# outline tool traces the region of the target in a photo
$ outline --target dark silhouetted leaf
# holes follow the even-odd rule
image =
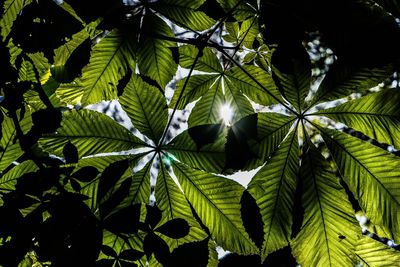
[[[43,133],[51,133],[55,132],[60,125],[62,117],[62,115],[60,111],[53,109],[40,109],[32,114],[32,117],[33,127],[36,132]]]
[[[133,180],[128,178],[121,183],[118,189],[114,191],[110,197],[101,203],[99,207],[101,216],[105,216],[111,212],[116,207],[128,196],[132,182],[132,181]]]
[[[123,251],[119,254],[119,258],[124,260],[133,261],[139,260],[140,258],[144,256],[144,252],[138,251],[139,250],[130,249],[129,250],[125,250]]]
[[[138,225],[140,217],[140,211],[141,205],[137,203],[136,205],[132,205],[125,208],[121,209],[114,213],[108,216],[104,221],[104,226],[109,230],[116,233],[130,233],[128,234],[136,233],[138,229]]]
[[[292,254],[291,251],[291,247],[287,246],[268,255],[268,256],[264,262],[263,266],[268,266],[287,267],[291,267],[298,266],[295,259]]]
[[[101,247],[101,251],[106,255],[114,258],[117,258],[118,256],[114,249],[106,245],[102,245]]]
[[[99,173],[99,172],[96,167],[90,166],[87,166],[83,167],[74,173],[73,174],[72,176],[78,180],[82,182],[89,182],[96,178],[96,177]]]
[[[151,228],[155,228],[155,227],[160,221],[162,217],[162,213],[160,209],[155,205],[154,206],[148,205],[146,205],[146,209],[147,211],[145,221],[146,224],[150,225]]]
[[[196,144],[197,148],[198,153],[202,147],[207,144],[210,144],[216,141],[219,135],[223,130],[223,128],[221,124],[212,124],[208,125],[203,125],[192,127],[188,129],[188,132],[190,136]]]
[[[76,147],[70,142],[68,142],[64,147],[63,149],[63,153],[66,163],[77,163],[79,158],[78,151]]]
[[[113,267],[114,265],[115,260],[111,259],[102,259],[98,261],[97,261],[95,265],[97,267]]]
[[[261,215],[260,210],[255,200],[247,190],[243,192],[241,200],[241,214],[244,226],[250,237],[255,243],[260,249],[263,243],[264,237],[263,223]]]
[[[56,80],[61,83],[70,83],[81,74],[83,67],[89,63],[90,54],[92,46],[92,41],[88,38],[87,38],[75,48],[69,56],[64,65],[59,67],[54,71]]]
[[[118,260],[119,266],[124,267],[134,267],[138,266],[138,265],[132,262],[128,262],[123,260],[119,260],[119,262]]]
[[[186,220],[185,220],[181,218],[177,218],[169,221],[154,230],[165,235],[171,238],[177,239],[185,237],[189,232],[190,228],[190,227]]]
[[[130,80],[132,75],[132,71],[130,67],[128,65],[126,73],[118,82],[117,87],[117,93],[118,97],[122,95],[124,91],[125,88]]]
[[[59,46],[65,42],[65,38],[80,30],[82,27],[81,23],[59,6],[53,1],[34,1],[33,3],[24,8],[24,11],[20,13],[13,25],[11,34],[15,43],[19,44],[25,51],[33,53],[40,51],[44,52],[47,58],[52,58],[53,53],[53,49]]]
[[[74,179],[70,179],[70,183],[72,188],[73,188],[74,191],[79,192],[81,190],[81,186],[80,186],[79,182],[78,182]]]
[[[97,220],[90,210],[77,195],[66,193],[62,195],[51,197],[48,210],[51,216],[45,222],[40,225],[39,233],[37,239],[39,246],[36,251],[39,257],[45,261],[50,260],[55,266],[71,266],[79,262],[85,266],[90,265],[96,260],[100,251],[102,239],[102,232]]]
[[[161,263],[165,266],[169,266],[165,264],[168,263],[169,258],[170,254],[169,252],[169,248],[165,241],[158,236],[152,233],[151,233],[147,235],[146,236],[143,243],[143,248],[145,253],[148,258],[154,253],[155,258]]]
[[[123,3],[117,0],[87,0],[83,2],[78,0],[69,0],[68,3],[72,6],[74,10],[80,18],[82,18],[85,22],[89,22],[97,19],[103,17],[121,7]]]
[[[207,266],[208,262],[209,254],[208,246],[209,238],[199,242],[195,242],[187,243],[181,245],[172,251],[169,263],[170,266],[179,267],[184,267],[188,266],[195,267],[200,267]]]
[[[255,158],[256,156],[250,148],[248,141],[252,139],[257,141],[257,125],[258,115],[254,114],[243,118],[232,126],[228,131],[227,140],[225,148],[226,152],[226,161],[225,170],[238,170],[244,167],[249,160]]]
[[[113,188],[125,172],[129,166],[129,164],[128,160],[121,160],[123,161],[119,161],[111,163],[103,172],[99,179],[99,183],[97,195],[97,199],[100,200],[107,194],[109,190]]]
[[[179,64],[179,48],[177,47],[169,47],[169,49],[170,49],[172,53],[172,57],[175,63],[178,64]]]

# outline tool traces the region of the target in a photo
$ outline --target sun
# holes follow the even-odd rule
[[[231,126],[231,124],[233,116],[233,111],[232,107],[228,104],[223,104],[220,108],[220,117],[223,121],[223,123],[227,126]]]

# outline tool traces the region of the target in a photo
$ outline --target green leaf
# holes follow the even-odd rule
[[[255,14],[257,10],[257,5],[256,1],[248,1],[244,2],[240,0],[217,0],[217,1],[221,6],[224,10],[226,12],[232,12],[235,18],[240,21],[248,18],[251,16],[255,15]]]
[[[33,161],[29,160],[22,162],[22,163],[15,166],[9,171],[4,175],[0,177],[0,190],[15,190],[15,186],[17,182],[17,179],[26,173],[34,172],[38,170],[37,166]]]
[[[84,29],[77,33],[72,36],[71,40],[70,40],[66,43],[58,48],[54,50],[54,63],[55,67],[64,65],[67,61],[68,59],[75,49],[89,37],[89,33],[87,28],[84,28]]]
[[[217,244],[221,245],[224,249],[241,254],[249,254],[256,253],[258,249],[245,231],[241,218],[240,211],[240,199],[244,189],[241,185],[231,180],[194,169],[189,168],[182,164],[175,162],[173,165],[174,172],[187,198],[191,203],[202,221],[210,230],[212,237],[216,240]]]
[[[7,36],[8,36],[11,31],[12,26],[14,22],[23,8],[31,3],[31,0],[5,0],[3,3],[4,12],[2,15],[0,22],[1,34],[4,40]]]
[[[192,212],[187,199],[176,183],[166,170],[164,165],[161,163],[156,185],[155,192],[156,203],[163,213],[162,219],[158,225],[162,225],[174,219],[180,218],[185,220],[190,226],[189,234],[178,241],[171,239],[166,239],[171,248],[174,248],[183,242],[191,242],[205,239],[207,236],[193,216]]]
[[[90,54],[91,50],[92,42],[87,28],[85,28],[77,33],[73,35],[71,39],[66,43],[58,48],[54,52],[54,63],[51,69],[52,74],[58,82],[67,83],[71,82],[77,77],[81,74],[83,67],[89,63]]]
[[[383,67],[377,67],[373,68],[367,67],[360,67],[345,62],[337,61],[331,66],[329,71],[321,83],[316,93],[311,101],[311,106],[318,103],[334,100],[349,96],[351,94],[357,92],[364,92],[378,85],[390,76],[393,72],[392,68],[387,66]]]
[[[232,124],[249,115],[254,113],[254,111],[251,104],[245,96],[239,91],[235,85],[228,80],[222,79],[218,79],[210,89],[202,97],[192,110],[188,121],[189,127],[192,127],[200,125],[214,124],[218,124],[229,118],[229,122],[224,123]],[[224,113],[228,113],[228,110],[222,111],[223,107],[231,109],[229,114],[221,114]],[[231,118],[227,117],[231,116]]]
[[[153,140],[153,142],[157,144],[163,133],[167,123],[168,117],[168,110],[165,98],[158,89],[146,83],[137,75],[132,75],[130,80],[125,89],[123,94],[120,98],[120,103],[122,107],[126,112],[134,125],[141,133]]]
[[[202,31],[208,29],[214,25],[215,21],[202,12],[196,10],[206,1],[202,0],[197,0],[193,1],[182,0],[178,1],[174,0],[165,0],[156,2],[153,7],[159,12],[166,17],[180,26],[189,29],[196,31]]]
[[[218,79],[208,90],[196,104],[191,113],[188,120],[189,127],[192,127],[200,125],[213,124],[218,124],[222,122],[222,118],[220,112],[221,107],[225,104],[225,99],[222,89],[221,79]]]
[[[245,117],[254,113],[254,109],[249,101],[234,83],[228,79],[224,79],[224,87],[225,105],[229,105],[232,109],[232,113],[231,124],[233,124]]]
[[[260,210],[264,224],[264,240],[262,252],[262,258],[263,260],[271,253],[288,245],[291,236],[292,214],[297,177],[299,166],[299,151],[297,135],[294,130],[281,144],[278,150],[272,155],[270,160],[259,170],[248,185],[248,189],[255,198]]]
[[[243,65],[243,71],[240,67],[235,67],[225,72],[225,77],[248,97],[255,102],[266,106],[279,103],[278,100],[283,102],[279,92],[270,74],[261,68],[256,66]]]
[[[199,58],[194,68],[196,70],[207,72],[215,72],[220,73],[222,72],[222,68],[221,64],[214,51],[207,47],[203,49],[202,54]],[[184,45],[179,47],[179,64],[184,68],[191,69],[193,64],[196,57],[199,52],[197,48],[192,45]]]
[[[283,48],[279,47],[272,55],[271,61],[273,74],[275,78],[276,83],[282,94],[296,109],[300,113],[304,105],[305,99],[310,89],[311,81],[311,62],[309,56],[303,46],[299,47]]]
[[[324,140],[332,155],[342,175],[344,180],[347,184],[367,216],[373,223],[385,226],[393,230],[397,241],[400,235],[400,220],[398,210],[400,210],[400,192],[398,182],[400,171],[399,167],[400,163],[399,158],[382,149],[362,140],[344,133],[327,129],[320,129]]]
[[[177,82],[176,89],[169,105],[173,109],[177,104],[177,109],[184,109],[186,105],[198,99],[206,93],[213,85],[216,81],[216,79],[219,79],[220,75],[216,75],[210,74],[212,75],[194,75],[190,76],[186,86],[179,103],[177,103],[180,95],[188,78],[183,78]]]
[[[140,170],[132,174],[132,183],[130,187],[129,194],[127,198],[123,203],[123,205],[125,205],[131,203],[148,203],[150,199],[151,191],[150,181],[151,177],[150,176],[150,172],[152,164],[152,161],[150,161]]]
[[[16,133],[15,126],[12,119],[8,117],[5,117],[3,122],[1,126],[2,135],[0,141],[0,171],[4,171],[11,163],[19,158],[23,153],[21,149],[17,138],[16,137]],[[25,134],[30,128],[32,124],[30,114],[25,114],[24,118],[19,121],[20,126]]]
[[[356,254],[360,260],[362,264],[362,266],[375,267],[393,266],[397,266],[400,261],[400,252],[383,244],[382,243],[364,235],[358,242],[356,248]]]
[[[64,113],[60,128],[55,132],[57,133],[47,135],[43,138],[40,141],[41,146],[46,150],[58,155],[62,156],[62,150],[65,144],[70,141],[78,150],[80,158],[90,155],[102,153],[129,150],[146,144],[136,137],[128,130],[106,115],[92,110],[83,109],[79,111],[72,110]]]
[[[92,50],[89,63],[82,71],[82,76],[79,80],[72,83],[72,87],[68,85],[61,91],[72,91],[71,93],[75,95],[74,101],[70,103],[73,104],[80,101],[83,105],[97,103],[103,100],[117,99],[117,92],[116,87],[120,78],[124,76],[128,67],[134,68],[133,57],[133,40],[123,32],[115,29],[98,42]],[[79,87],[78,88],[74,88],[77,84],[74,83],[78,83]]]
[[[143,26],[138,45],[137,56],[137,62],[140,73],[145,75],[156,81],[161,86],[162,90],[172,78],[174,76],[177,69],[177,63],[173,60],[172,51],[169,49],[177,46],[175,42],[158,39],[158,36],[174,37],[174,34],[169,26],[160,18],[152,14],[147,14],[143,20]]]
[[[124,255],[123,251],[129,250],[130,249],[134,249],[140,251],[144,250],[143,249],[143,238],[137,235],[130,236],[128,240],[128,238],[122,238],[125,236],[118,236],[104,229],[103,234],[103,245],[106,245],[112,248],[119,256]],[[146,266],[146,258],[142,257],[139,261],[141,265],[139,266]],[[102,255],[98,258],[101,259],[108,258],[108,256],[104,256]]]
[[[240,31],[240,27],[238,22],[225,22],[225,28],[228,34],[224,35],[223,38],[225,41],[237,44],[239,43]]]
[[[76,168],[72,174],[72,176],[81,169],[88,166],[95,167],[101,174],[106,167],[115,162],[124,160],[129,158],[130,165],[132,169],[136,165],[138,160],[144,155],[142,154],[137,155],[131,155],[127,156],[121,155],[105,156],[91,157],[80,159],[78,163]],[[81,188],[80,193],[85,195],[89,197],[89,198],[86,202],[89,207],[94,211],[97,209],[98,205],[97,195],[99,179],[99,175],[95,179],[88,183],[84,184]],[[121,178],[125,178],[131,174],[131,171],[128,169]],[[122,202],[121,206],[126,206],[132,203],[125,200]],[[134,179],[131,184],[131,188],[135,185],[136,180]],[[131,176],[135,177],[136,173]]]
[[[302,202],[304,209],[304,215],[303,224],[300,232],[292,242],[291,246],[293,250],[293,254],[301,266],[352,266],[355,262],[354,247],[358,237],[359,227],[351,205],[346,194],[329,163],[312,144],[305,144],[300,173],[303,191]]]
[[[242,45],[249,49],[252,49],[253,43],[255,39],[259,32],[258,29],[257,17],[252,17],[240,23],[235,21],[236,22],[226,22],[225,25],[228,34],[223,36],[223,39],[236,45]]]
[[[316,112],[316,114],[326,116],[334,120],[338,121],[347,125],[382,143],[387,143],[397,148],[400,148],[400,92],[396,89],[385,89],[385,90],[375,93],[370,94],[359,99],[350,101],[336,107]]]
[[[257,128],[257,142],[254,141],[248,144],[251,150],[256,156],[256,159],[251,159],[246,165],[246,169],[253,169],[263,164],[272,154],[278,147],[284,139],[288,133],[290,128],[294,122],[296,118],[295,117],[291,117],[276,113],[258,113]]]
[[[109,198],[106,196],[111,196],[110,191],[114,191],[119,181],[122,180],[126,173],[129,168],[129,162],[126,158],[122,160],[113,162],[104,169],[99,178],[99,181],[97,194],[97,198],[101,206],[104,199]]]
[[[226,133],[220,135],[218,139],[214,143],[203,145],[199,151],[196,144],[188,134],[188,130],[186,130],[173,139],[169,144],[163,146],[162,149],[171,154],[175,157],[181,162],[187,164],[192,167],[202,169],[208,171],[217,173],[222,171],[224,167],[225,163],[225,139]]]

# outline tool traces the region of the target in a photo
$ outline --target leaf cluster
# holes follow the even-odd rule
[[[400,223],[400,91],[388,82],[394,73],[398,73],[400,38],[398,19],[400,7],[395,0],[328,0],[323,6],[318,1],[234,0],[83,1],[71,0],[60,3],[50,0],[6,0],[0,7],[0,56],[1,62],[0,89],[0,266],[7,266],[275,266],[279,263],[283,266],[395,266],[399,261]],[[334,64],[325,67],[322,77],[312,72],[316,61],[304,42],[317,34],[334,53]],[[104,100],[119,107],[113,117],[94,109],[105,106]],[[240,183],[228,176],[239,171],[245,171]],[[231,253],[221,259],[217,257],[217,246]],[[187,120],[178,116],[180,110],[187,115]],[[125,124],[117,121],[117,117],[125,118]]]

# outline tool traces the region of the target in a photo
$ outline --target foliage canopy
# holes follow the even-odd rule
[[[233,266],[243,261],[249,266],[266,265],[278,260],[285,266],[353,266],[393,266],[400,261],[399,247],[393,244],[400,241],[400,91],[389,80],[397,75],[400,49],[399,4],[393,0],[327,0],[323,5],[317,1],[195,0],[86,1],[70,0],[58,4],[51,0],[7,0],[2,4],[0,57],[1,61],[0,148],[0,266],[50,265],[55,266],[147,266]],[[256,170],[247,187],[225,176],[239,171]],[[119,114],[107,114],[110,103],[116,104],[132,126],[118,122]],[[216,246],[234,253],[218,262]],[[325,57],[320,55],[325,51],[333,51],[333,64]],[[186,123],[178,114],[180,109],[189,114]],[[355,215],[368,221],[360,227]],[[105,107],[103,112],[95,111],[96,107]],[[317,45],[318,51],[310,49],[310,45]]]

